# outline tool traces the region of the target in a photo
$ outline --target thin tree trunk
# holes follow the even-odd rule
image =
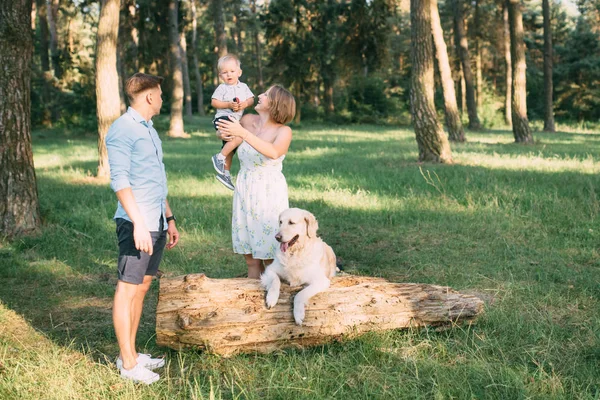
[[[476,59],[476,99],[477,109],[480,110],[482,106],[483,100],[483,86],[482,63],[481,47],[480,38],[480,0],[475,0],[475,11],[474,26],[475,30],[474,35],[474,43]]]
[[[36,231],[41,226],[36,179],[31,142],[31,68],[33,49],[33,38],[31,32],[31,22],[32,0],[13,0],[0,3],[0,76],[0,236],[13,236]]]
[[[512,93],[512,65],[511,56],[510,35],[510,31],[508,9],[508,5],[504,2],[503,9],[504,33],[504,43],[505,65],[506,70],[505,77],[505,123],[510,127],[512,127],[512,109],[511,105]]]
[[[131,57],[134,62],[134,69],[138,72],[139,66],[138,52],[139,50],[139,32],[136,26],[136,22],[138,17],[136,16],[137,12],[136,7],[136,0],[132,0],[130,4],[127,5],[128,11],[130,15],[131,20],[132,20],[130,33],[131,39],[132,45],[133,43]]]
[[[258,90],[262,93],[264,89],[263,73],[262,68],[262,51],[261,46],[258,25],[257,27],[258,22],[256,6],[256,0],[251,0],[250,3],[251,10],[254,21],[252,31],[254,44],[254,48],[256,63],[258,82]]]
[[[184,94],[184,98],[185,113],[187,117],[192,117],[192,98],[190,80],[189,73],[189,69],[187,55],[187,44],[184,31],[180,35],[180,43],[182,66],[183,78]]]
[[[294,120],[295,123],[298,124],[301,122],[301,118],[302,98],[302,93],[303,91],[301,82],[296,82],[295,87],[295,95],[294,95],[296,103],[296,112]]]
[[[555,125],[553,111],[553,56],[552,33],[549,0],[542,0],[543,10],[544,40],[544,76],[545,98],[545,110],[544,131],[549,132],[555,132]]]
[[[36,0],[37,12],[39,22],[40,30],[40,57],[42,69],[43,72],[50,71],[50,64],[48,52],[49,52],[49,40],[48,42],[49,32],[47,16],[47,8],[45,0]]]
[[[118,85],[120,104],[120,114],[125,113],[127,109],[127,104],[125,96],[124,84],[127,80],[126,71],[124,60],[124,56],[123,45],[121,41],[118,42],[117,49],[118,47],[117,56]]]
[[[47,15],[48,25],[50,32],[50,48],[52,64],[54,69],[54,76],[59,79],[61,79],[63,74],[62,67],[60,61],[60,52],[58,48],[58,37],[56,21],[58,5],[58,0],[46,0],[47,8]]]
[[[119,77],[117,69],[117,41],[118,35],[120,0],[102,0],[97,36],[96,73],[96,86],[98,130],[98,165],[97,176],[102,177],[109,176],[110,171],[105,141],[106,135],[110,126],[120,115],[120,103],[117,99],[119,92]]]
[[[478,117],[477,110],[477,106],[475,96],[475,91],[473,83],[473,78],[470,63],[467,38],[465,32],[463,10],[463,5],[461,0],[454,0],[454,23],[456,38],[457,38],[456,43],[461,61],[462,65],[462,69],[466,86],[466,96],[467,108],[469,119],[469,129],[481,129],[481,124]]]
[[[178,0],[170,0],[169,5],[169,29],[170,45],[171,63],[172,85],[171,107],[170,120],[170,127],[168,132],[168,136],[173,137],[182,137],[186,136],[184,131],[183,112],[183,102],[184,92],[183,88],[182,65],[180,46],[179,39],[180,39],[178,25]]]
[[[192,24],[192,44],[193,66],[195,77],[196,84],[197,106],[199,115],[204,116],[205,114],[204,106],[203,101],[203,86],[202,77],[200,73],[199,67],[199,63],[197,53],[198,52],[197,45],[197,11],[196,0],[191,0]]]
[[[442,86],[444,99],[445,117],[449,135],[449,139],[453,141],[462,142],[466,140],[456,101],[456,97],[448,55],[440,19],[437,0],[431,0],[430,6],[431,8],[431,21],[432,31]]]
[[[410,96],[411,102],[411,110],[419,152],[419,161],[448,163],[452,162],[450,146],[446,135],[438,121],[434,103],[434,67],[432,42],[431,11],[430,0],[411,0],[411,48],[412,70]]]
[[[529,126],[527,114],[526,91],[526,64],[524,36],[520,0],[508,0],[511,43],[511,54],[513,77],[512,115],[513,131],[516,143],[533,143],[533,137]]]
[[[215,38],[215,53],[217,58],[221,58],[228,53],[227,44],[227,38],[225,30],[223,4],[222,0],[211,0],[212,4],[214,20]]]

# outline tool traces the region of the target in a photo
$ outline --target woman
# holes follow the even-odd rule
[[[259,278],[265,266],[271,263],[278,244],[275,238],[278,227],[278,215],[289,206],[286,180],[282,173],[282,163],[289,148],[292,138],[292,130],[286,124],[292,120],[295,114],[295,99],[291,93],[279,85],[274,85],[258,97],[258,103],[255,108],[258,115],[247,114],[239,121],[220,121],[219,128],[223,140],[230,140],[234,137],[242,138],[243,142],[238,149],[238,156],[241,166],[234,191],[232,221],[232,239],[234,252],[244,255],[248,268],[248,278]]]

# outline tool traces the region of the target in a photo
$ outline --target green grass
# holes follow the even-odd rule
[[[95,135],[41,130],[33,134],[35,160],[44,228],[39,235],[0,244],[0,398],[29,399],[49,398],[252,399],[600,399],[600,259],[598,255],[600,199],[600,132],[566,130],[557,134],[536,134],[536,145],[515,145],[509,131],[468,132],[469,143],[453,145],[454,165],[418,164],[415,138],[411,129],[369,126],[304,126],[294,129],[294,141],[284,165],[292,205],[312,211],[319,220],[321,236],[334,248],[349,273],[386,277],[392,281],[435,283],[478,295],[486,300],[486,312],[475,325],[442,330],[427,329],[370,334],[355,340],[269,355],[241,355],[226,359],[193,351],[177,352],[155,346],[154,328],[158,286],[155,282],[148,296],[137,341],[143,350],[167,354],[169,363],[158,383],[146,388],[121,381],[111,364],[118,351],[111,321],[117,248],[112,217],[117,202],[107,183],[93,178],[96,162]],[[166,254],[161,269],[171,276],[195,272],[226,279],[244,273],[243,257],[232,254],[230,232],[231,193],[216,181],[209,158],[220,147],[208,118],[186,121],[191,140],[163,140],[171,201],[182,237],[181,245]],[[158,121],[159,132],[166,132],[166,118]]]

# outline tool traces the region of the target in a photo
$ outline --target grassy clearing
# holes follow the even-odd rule
[[[47,131],[34,133],[34,150],[44,228],[40,235],[0,244],[0,398],[150,398],[305,399],[326,398],[363,399],[465,398],[492,399],[600,399],[600,260],[598,255],[600,198],[599,132],[538,134],[535,146],[514,145],[509,131],[469,133],[469,143],[452,146],[456,165],[419,165],[412,130],[369,126],[337,127],[305,126],[297,130],[284,166],[292,205],[311,210],[320,221],[320,234],[337,251],[350,273],[380,276],[396,281],[435,283],[478,294],[488,301],[486,313],[475,326],[441,331],[423,330],[369,334],[357,340],[270,355],[245,355],[226,359],[194,352],[178,353],[155,347],[153,313],[159,287],[152,285],[137,340],[146,351],[168,353],[169,363],[160,382],[147,389],[122,382],[110,365],[117,351],[110,315],[115,281],[116,245],[112,217],[117,201],[107,184],[92,177],[96,162],[95,136]],[[202,271],[213,277],[232,277],[245,272],[242,258],[231,253],[230,224],[231,193],[215,180],[209,158],[219,147],[208,118],[188,121],[192,139],[163,141],[169,178],[170,202],[176,212],[182,237],[181,245],[167,254],[161,269],[171,275]],[[167,127],[164,119],[158,122],[160,133]]]

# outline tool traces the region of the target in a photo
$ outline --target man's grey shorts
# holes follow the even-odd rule
[[[116,218],[116,231],[118,239],[119,250],[118,265],[118,279],[127,283],[138,284],[142,284],[145,275],[155,276],[162,258],[163,252],[166,242],[167,231],[162,229],[162,222],[159,226],[160,231],[154,232],[150,232],[153,244],[153,253],[151,256],[147,253],[136,249],[133,234],[133,223],[121,218]]]

